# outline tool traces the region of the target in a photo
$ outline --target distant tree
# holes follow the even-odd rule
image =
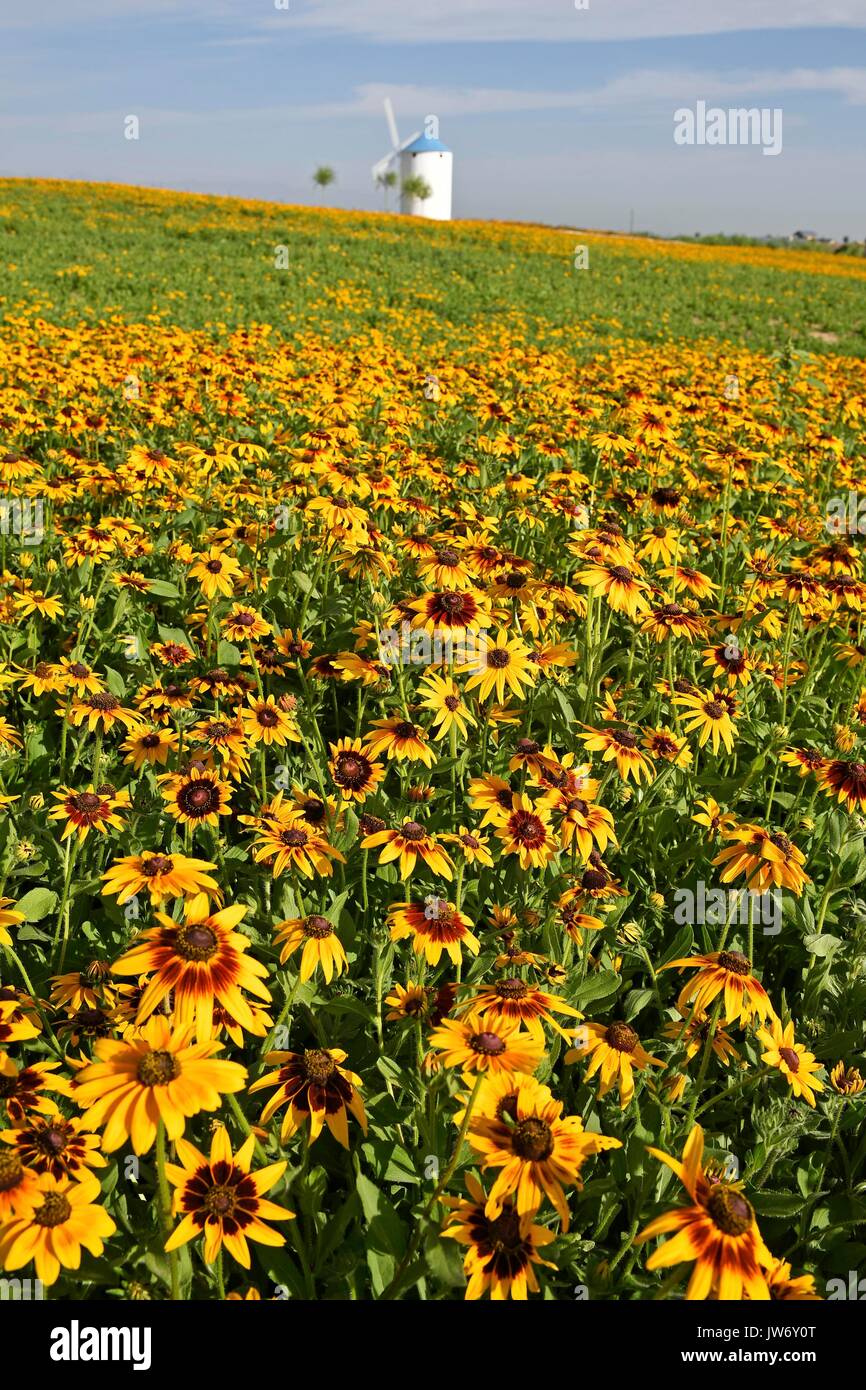
[[[396,186],[398,179],[395,170],[388,170],[387,172],[378,175],[377,180],[378,185],[382,188],[384,201],[384,210],[388,212],[388,197],[390,190]]]
[[[329,166],[323,165],[316,168],[313,177],[314,183],[323,191],[327,187],[336,181],[336,175],[334,169]]]
[[[419,175],[411,175],[402,182],[402,194],[408,198],[416,198],[424,202],[432,196],[432,187]]]

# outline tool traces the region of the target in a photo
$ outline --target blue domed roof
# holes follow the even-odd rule
[[[428,152],[450,152],[447,146],[437,139],[431,139],[425,135],[421,135],[405,147],[405,152],[413,153]]]

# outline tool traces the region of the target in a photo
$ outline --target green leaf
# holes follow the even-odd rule
[[[621,983],[620,977],[611,971],[601,971],[585,979],[572,997],[571,1002],[577,1006],[582,1005],[608,997],[616,993]]]
[[[150,580],[148,586],[149,592],[157,597],[164,598],[180,598],[180,592],[176,585],[168,581],[160,580]]]
[[[26,921],[31,924],[40,921],[56,908],[58,901],[58,894],[50,889],[43,887],[38,887],[31,890],[21,898],[15,906],[15,910],[23,913]]]
[[[217,661],[219,666],[230,667],[236,667],[240,665],[241,657],[241,653],[237,646],[230,642],[222,640],[218,643],[217,656]]]

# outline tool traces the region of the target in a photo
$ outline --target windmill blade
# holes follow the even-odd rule
[[[385,113],[391,139],[392,150],[397,150],[400,144],[398,131],[395,118],[392,104],[390,98],[386,97],[384,100]]]
[[[375,164],[372,168],[372,177],[375,182],[388,171],[395,164],[395,152],[391,152]]]

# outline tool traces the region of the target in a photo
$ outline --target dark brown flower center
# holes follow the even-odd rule
[[[119,708],[119,701],[112,695],[108,692],[100,692],[91,695],[88,702],[91,708],[104,712],[109,712]]]
[[[487,1222],[487,1236],[491,1245],[496,1252],[512,1256],[516,1256],[520,1251],[524,1243],[520,1228],[520,1218],[513,1209],[507,1208],[496,1219]]]
[[[325,1084],[334,1073],[337,1065],[332,1056],[325,1049],[307,1049],[304,1054],[304,1067],[308,1081],[320,1085]]]
[[[209,1214],[218,1218],[223,1218],[231,1215],[236,1205],[236,1193],[234,1188],[226,1185],[219,1185],[211,1188],[205,1197],[203,1203],[203,1207]]]
[[[186,924],[179,927],[176,932],[175,947],[177,954],[190,961],[205,961],[209,959],[217,952],[217,935],[209,926],[202,924],[190,925]]]
[[[362,753],[350,753],[342,752],[336,757],[333,777],[338,786],[345,787],[349,789],[359,789],[364,785],[370,773],[371,767],[369,760]]]
[[[639,1038],[636,1032],[625,1023],[617,1021],[611,1024],[606,1030],[605,1039],[609,1046],[621,1052],[632,1053],[639,1043]]]
[[[45,1154],[54,1155],[61,1153],[66,1149],[68,1141],[67,1135],[58,1128],[51,1126],[41,1131],[36,1138],[36,1144]]]
[[[496,992],[502,999],[517,1000],[525,998],[531,988],[526,981],[516,977],[510,977],[499,981],[496,986]]]
[[[180,1073],[180,1066],[174,1054],[164,1050],[156,1050],[145,1054],[141,1059],[138,1065],[137,1072],[138,1079],[143,1086],[150,1087],[166,1085],[177,1077]]]
[[[632,573],[627,567],[620,565],[610,566],[609,573],[611,577],[621,584],[627,585],[631,583],[632,579]]]
[[[509,665],[511,660],[509,652],[505,648],[495,647],[487,653],[487,664],[495,669],[503,669]]]
[[[799,1055],[793,1048],[781,1047],[779,1050],[780,1057],[784,1060],[790,1071],[795,1072],[799,1071],[800,1060]]]
[[[309,836],[305,830],[293,827],[282,831],[279,837],[282,844],[289,848],[300,848],[304,846],[308,843]]]
[[[42,1205],[34,1211],[32,1219],[35,1223],[41,1226],[52,1228],[62,1224],[69,1220],[72,1212],[71,1204],[64,1193],[49,1190],[45,1195]]]
[[[169,856],[154,855],[142,861],[141,868],[142,874],[146,877],[154,877],[160,875],[169,874],[173,869],[173,861]]]
[[[739,952],[720,952],[717,964],[724,970],[743,976],[749,974],[751,966],[749,959]]]
[[[528,1161],[543,1161],[549,1157],[553,1150],[553,1136],[549,1125],[544,1121],[536,1117],[531,1117],[517,1123],[514,1127],[511,1138],[512,1148],[522,1158]]]
[[[753,1209],[744,1196],[739,1192],[724,1185],[719,1185],[712,1192],[707,1203],[707,1209],[716,1226],[727,1235],[740,1236],[751,1228],[754,1218]]]
[[[397,738],[404,740],[415,737],[417,733],[416,727],[413,723],[406,721],[402,721],[395,726],[394,733]]]
[[[400,832],[404,840],[414,843],[418,843],[426,838],[426,833],[422,825],[414,821],[407,821],[402,826]]]
[[[101,805],[101,798],[94,793],[86,792],[74,796],[70,798],[70,805],[76,811],[82,812],[86,815],[98,810]]]
[[[469,1040],[469,1045],[474,1051],[483,1055],[494,1056],[502,1054],[506,1049],[506,1042],[494,1032],[484,1031],[472,1035]]]
[[[510,829],[514,839],[522,845],[529,847],[544,845],[546,838],[546,832],[544,824],[538,817],[522,811],[515,814],[512,818]]]
[[[220,794],[218,788],[212,783],[203,779],[196,779],[181,788],[177,795],[177,803],[183,813],[192,819],[201,818],[212,813],[220,807]]]
[[[303,920],[303,931],[308,938],[325,939],[333,933],[333,926],[328,919],[320,915],[310,915]]]
[[[266,728],[276,726],[278,722],[279,717],[275,708],[269,705],[264,705],[256,709],[256,717],[259,724]]]

